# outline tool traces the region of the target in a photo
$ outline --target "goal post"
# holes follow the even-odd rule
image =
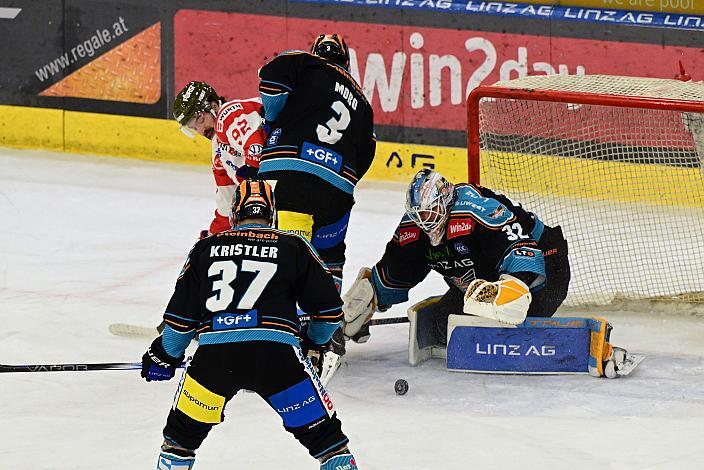
[[[475,88],[468,98],[468,169],[470,182],[480,183],[516,199],[550,225],[561,225],[569,244],[572,279],[566,305],[603,304],[619,299],[677,300],[704,303],[704,85],[676,80],[596,75],[574,76],[555,75],[526,77]]]

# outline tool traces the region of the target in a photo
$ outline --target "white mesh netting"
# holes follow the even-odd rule
[[[479,100],[480,163],[481,183],[516,199],[550,225],[561,225],[569,244],[572,280],[566,305],[609,303],[615,299],[648,299],[704,302],[704,85],[670,80],[599,76],[541,76],[501,82],[492,87],[549,90],[669,99],[701,105],[701,112],[666,109],[631,108],[624,104],[613,106],[590,104],[537,101],[507,93],[505,97],[484,98]],[[470,126],[478,124],[470,118]]]

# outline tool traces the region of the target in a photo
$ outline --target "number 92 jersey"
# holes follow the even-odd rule
[[[344,68],[314,55],[299,51],[292,51],[281,54],[261,68],[259,89],[264,107],[267,125],[269,129],[260,167],[260,176],[276,180],[276,173],[282,171],[300,171],[313,174],[350,195],[358,180],[366,173],[374,157],[376,143],[373,128],[373,111],[357,82]]]
[[[338,323],[342,318],[342,302],[331,275],[308,242],[299,235],[251,223],[199,240],[193,248],[177,281],[175,289],[164,315],[165,322],[173,329],[184,334],[200,333],[201,344],[259,340],[266,340],[297,344],[300,324],[297,313],[297,305],[310,316],[311,321]]]

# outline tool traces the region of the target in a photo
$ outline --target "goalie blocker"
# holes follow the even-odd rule
[[[416,365],[432,357],[446,357],[448,370],[466,372],[520,374],[569,374],[588,373],[592,376],[614,378],[627,375],[645,358],[641,355],[629,354],[623,349],[612,346],[609,341],[612,327],[604,318],[565,317],[549,318],[528,317],[519,325],[506,325],[490,319],[465,315],[450,315],[447,330],[447,348],[436,345],[419,348],[419,340],[424,334],[422,316],[423,309],[439,299],[432,297],[413,305],[408,312],[410,322],[409,345],[409,363]]]

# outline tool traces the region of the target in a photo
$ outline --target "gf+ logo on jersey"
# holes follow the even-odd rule
[[[305,141],[302,147],[301,156],[306,160],[321,164],[338,172],[342,165],[342,157],[337,153],[327,148],[315,145]]]
[[[333,153],[326,151],[322,149],[313,150],[308,148],[307,153],[310,156],[314,156],[316,160],[322,161],[327,165],[329,161],[336,165],[338,163],[337,159]]]
[[[213,319],[213,331],[243,328],[257,327],[257,310],[252,310],[242,314],[236,314],[228,313],[216,315]]]

